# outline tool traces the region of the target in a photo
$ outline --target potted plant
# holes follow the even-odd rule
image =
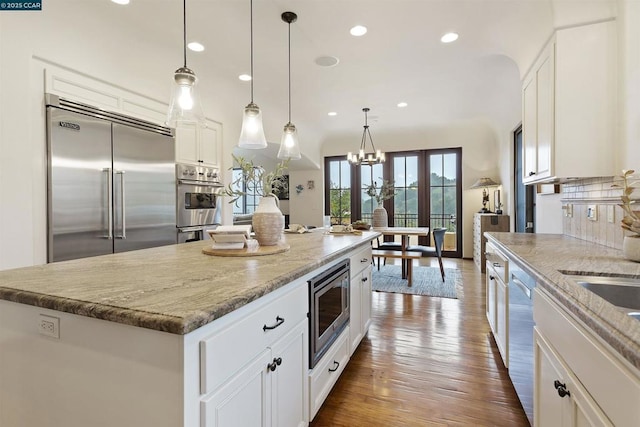
[[[278,244],[281,238],[284,227],[284,217],[279,208],[278,199],[275,193],[281,193],[289,189],[284,187],[287,182],[284,178],[284,173],[287,169],[289,160],[284,160],[277,164],[275,170],[268,172],[262,167],[254,165],[253,160],[247,160],[243,157],[233,155],[234,163],[240,167],[242,174],[225,189],[224,194],[231,197],[230,203],[238,202],[239,198],[248,194],[247,189],[251,189],[252,193],[261,197],[257,208],[252,217],[252,226],[259,244],[263,246],[272,246]]]
[[[621,227],[626,231],[632,233],[624,235],[623,246],[623,256],[627,259],[638,262],[640,262],[640,210],[634,210],[632,205],[636,203],[631,197],[637,187],[633,186],[640,183],[633,175],[635,170],[623,170],[622,179],[622,186],[614,184],[613,187],[622,188],[623,191],[621,197],[622,204],[618,205],[624,210],[624,216],[621,221]]]
[[[373,228],[384,228],[388,226],[388,216],[386,210],[383,205],[384,201],[392,198],[396,195],[393,181],[386,180],[382,180],[382,185],[378,187],[377,183],[375,181],[366,188],[366,194],[375,199],[377,203],[377,206],[373,212],[372,224]]]

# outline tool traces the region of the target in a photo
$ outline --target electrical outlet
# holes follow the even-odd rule
[[[59,339],[59,318],[40,314],[39,319],[38,329],[40,334],[51,337]]]
[[[592,221],[597,221],[597,205],[588,205],[586,212],[587,214],[587,219],[591,220]]]
[[[615,205],[607,205],[607,222],[610,223],[615,223]]]

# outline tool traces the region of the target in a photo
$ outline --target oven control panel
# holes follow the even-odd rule
[[[220,178],[219,169],[217,168],[184,164],[176,164],[176,178],[178,179],[211,183],[220,183]]]

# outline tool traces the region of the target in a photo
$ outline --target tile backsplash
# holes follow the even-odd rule
[[[623,211],[619,205],[622,192],[621,188],[611,188],[614,183],[621,184],[621,179],[616,177],[604,177],[600,178],[592,178],[569,182],[562,185],[563,234],[614,248],[621,249],[624,235],[624,231],[620,226],[620,222],[623,216]],[[592,220],[588,218],[589,209],[596,212],[596,219]]]

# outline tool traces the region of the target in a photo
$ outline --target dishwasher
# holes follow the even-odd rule
[[[533,334],[534,330],[533,307],[533,292],[536,284],[534,279],[516,265],[510,264],[510,277],[508,285],[509,305],[508,303],[509,326],[508,332],[509,364],[508,372],[522,406],[531,425],[533,425],[534,373],[534,341]]]

